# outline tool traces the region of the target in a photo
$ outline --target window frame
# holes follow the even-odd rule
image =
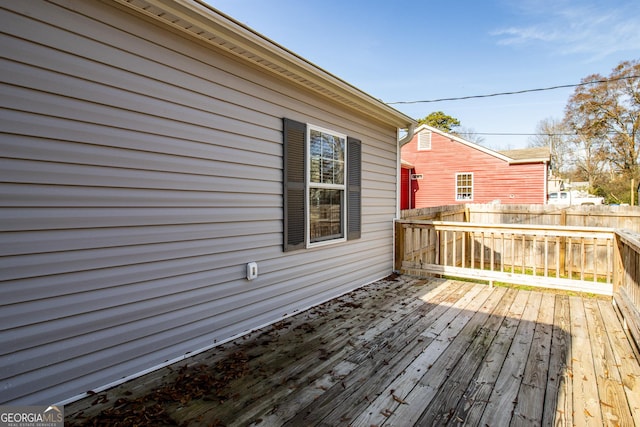
[[[308,249],[308,205],[306,168],[309,163],[307,138],[307,124],[283,116],[282,138],[283,148],[282,157],[283,161],[282,170],[282,209],[283,232],[282,248],[283,252],[290,252]],[[349,241],[362,239],[362,163],[363,145],[360,139],[347,135],[346,142],[345,177],[346,189],[344,211],[346,218],[343,223],[344,240]],[[337,243],[336,238],[322,243],[315,243],[311,246],[318,246]],[[331,133],[343,134],[329,129]]]
[[[474,197],[474,172],[459,172],[455,174],[455,180],[454,199],[457,201],[473,201]],[[459,185],[459,177],[467,174],[470,178],[470,185],[466,185],[462,186]],[[470,188],[470,198],[460,198],[459,195],[460,193],[459,189],[464,188]]]
[[[307,127],[305,141],[306,148],[305,165],[305,221],[306,227],[305,248],[311,248],[329,245],[343,242],[347,240],[347,195],[348,165],[347,161],[348,139],[347,135],[337,131],[312,124],[307,122],[306,127]],[[316,131],[334,136],[343,140],[343,156],[342,154],[343,171],[342,184],[313,182],[311,179],[311,166],[312,162],[311,141],[311,131]],[[312,225],[310,195],[312,189],[318,189],[337,190],[341,192],[340,199],[340,233],[339,237],[332,237],[324,238],[320,240],[312,241]]]

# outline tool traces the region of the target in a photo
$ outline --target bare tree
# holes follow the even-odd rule
[[[483,145],[485,138],[477,133],[474,129],[464,127],[460,127],[453,133],[464,139],[479,145]]]
[[[640,150],[640,61],[622,61],[607,78],[597,74],[591,75],[581,80],[585,84],[576,88],[565,109],[565,124],[578,135],[577,144],[585,150],[584,155],[589,156],[588,161],[582,164],[605,162],[609,163],[612,169],[628,177],[638,176],[638,162]]]
[[[602,142],[596,139],[588,138],[582,135],[572,137],[574,148],[573,156],[574,160],[573,165],[578,175],[584,179],[588,180],[590,187],[594,187],[597,182],[601,182],[603,177],[610,168],[607,166],[608,160],[603,154]]]
[[[536,127],[536,135],[531,137],[528,144],[529,147],[549,147],[551,156],[551,170],[554,176],[559,177],[564,177],[574,165],[576,159],[574,155],[568,135],[569,131],[565,123],[558,119],[550,117],[539,122]]]

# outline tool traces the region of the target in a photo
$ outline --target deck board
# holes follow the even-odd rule
[[[530,349],[526,362],[521,385],[517,395],[514,416],[514,422],[520,425],[541,425],[545,400],[545,394],[548,377],[548,370],[550,363],[550,353],[552,338],[555,299],[552,294],[543,294],[541,300]]]
[[[538,293],[528,293],[528,298],[514,337],[494,386],[484,413],[479,425],[508,425],[518,400],[518,394],[531,346],[535,329],[536,321],[540,306],[542,294]]]
[[[546,426],[554,425],[560,427],[573,425],[573,406],[571,374],[568,363],[571,359],[569,298],[564,295],[556,295],[555,300],[552,337],[546,389],[544,397],[545,403],[541,425]]]
[[[608,425],[632,425],[632,419],[630,411],[619,375],[606,334],[599,306],[595,300],[585,300],[585,309],[593,357],[594,369],[597,379],[597,384],[602,415],[604,423]]]
[[[571,366],[573,387],[573,414],[574,424],[578,426],[591,426],[602,425],[602,418],[591,345],[589,339],[587,321],[583,299],[574,296],[570,297],[572,348]]]
[[[496,382],[515,336],[520,319],[524,311],[528,296],[526,292],[512,291],[517,294],[508,308],[506,316],[495,338],[489,347],[484,357],[482,367],[477,373],[472,383],[465,394],[467,399],[461,401],[453,418],[453,424],[475,425],[479,424],[492,395]]]
[[[139,415],[138,425],[316,426],[533,425],[640,425],[640,366],[609,301],[510,288],[492,288],[481,284],[441,279],[418,279],[407,276],[392,276],[174,365],[66,406],[66,425],[111,425],[127,416],[130,423]]]
[[[619,402],[617,407],[621,407],[620,411],[625,412],[625,417],[621,419],[619,425],[640,425],[640,367],[624,331],[611,305],[604,301],[597,301],[602,317],[602,325],[606,330],[605,335],[607,339],[603,344],[607,349],[607,361],[606,368],[609,375],[614,378],[614,381],[620,385],[626,397],[626,400],[617,394],[611,398]],[[629,414],[634,420],[626,419],[626,408],[624,408],[625,402],[628,406]]]
[[[474,374],[479,367],[482,360],[482,356],[487,352],[487,348],[495,336],[504,318],[506,311],[500,309],[505,306],[502,301],[512,299],[513,294],[507,295],[507,289],[496,289],[484,305],[483,310],[477,313],[467,326],[472,326],[463,332],[462,336],[468,336],[470,341],[460,358],[449,370],[446,381],[441,381],[437,393],[431,400],[416,423],[420,425],[429,425],[444,424],[450,420],[460,399],[464,397],[464,392],[472,380]],[[423,381],[428,381],[433,385],[433,381],[426,378]],[[439,369],[436,365],[433,369]]]

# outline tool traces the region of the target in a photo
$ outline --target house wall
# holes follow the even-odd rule
[[[402,147],[402,159],[414,165],[416,174],[423,174],[423,179],[416,181],[415,208],[421,208],[453,204],[474,203],[488,203],[498,200],[504,204],[545,204],[546,197],[544,189],[545,167],[544,163],[510,165],[506,162],[487,153],[452,140],[433,131],[431,142],[431,150],[417,151],[417,135],[413,140]],[[455,196],[456,173],[464,173],[473,172],[473,200],[456,201]]]
[[[396,211],[396,129],[376,123],[270,75],[101,1],[34,1],[5,3],[0,10],[2,59],[0,106],[0,326],[0,404],[47,404],[66,401],[91,390],[211,346],[388,275],[392,269],[392,220]],[[282,170],[282,117],[315,124],[362,139],[362,238],[327,247],[283,253]],[[245,264],[256,260],[260,276],[252,281],[245,280]]]

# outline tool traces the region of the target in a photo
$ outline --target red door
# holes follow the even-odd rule
[[[415,173],[415,169],[401,168],[401,188],[400,207],[402,210],[407,209],[411,209],[415,208],[415,201],[416,181],[411,181],[411,175]]]

